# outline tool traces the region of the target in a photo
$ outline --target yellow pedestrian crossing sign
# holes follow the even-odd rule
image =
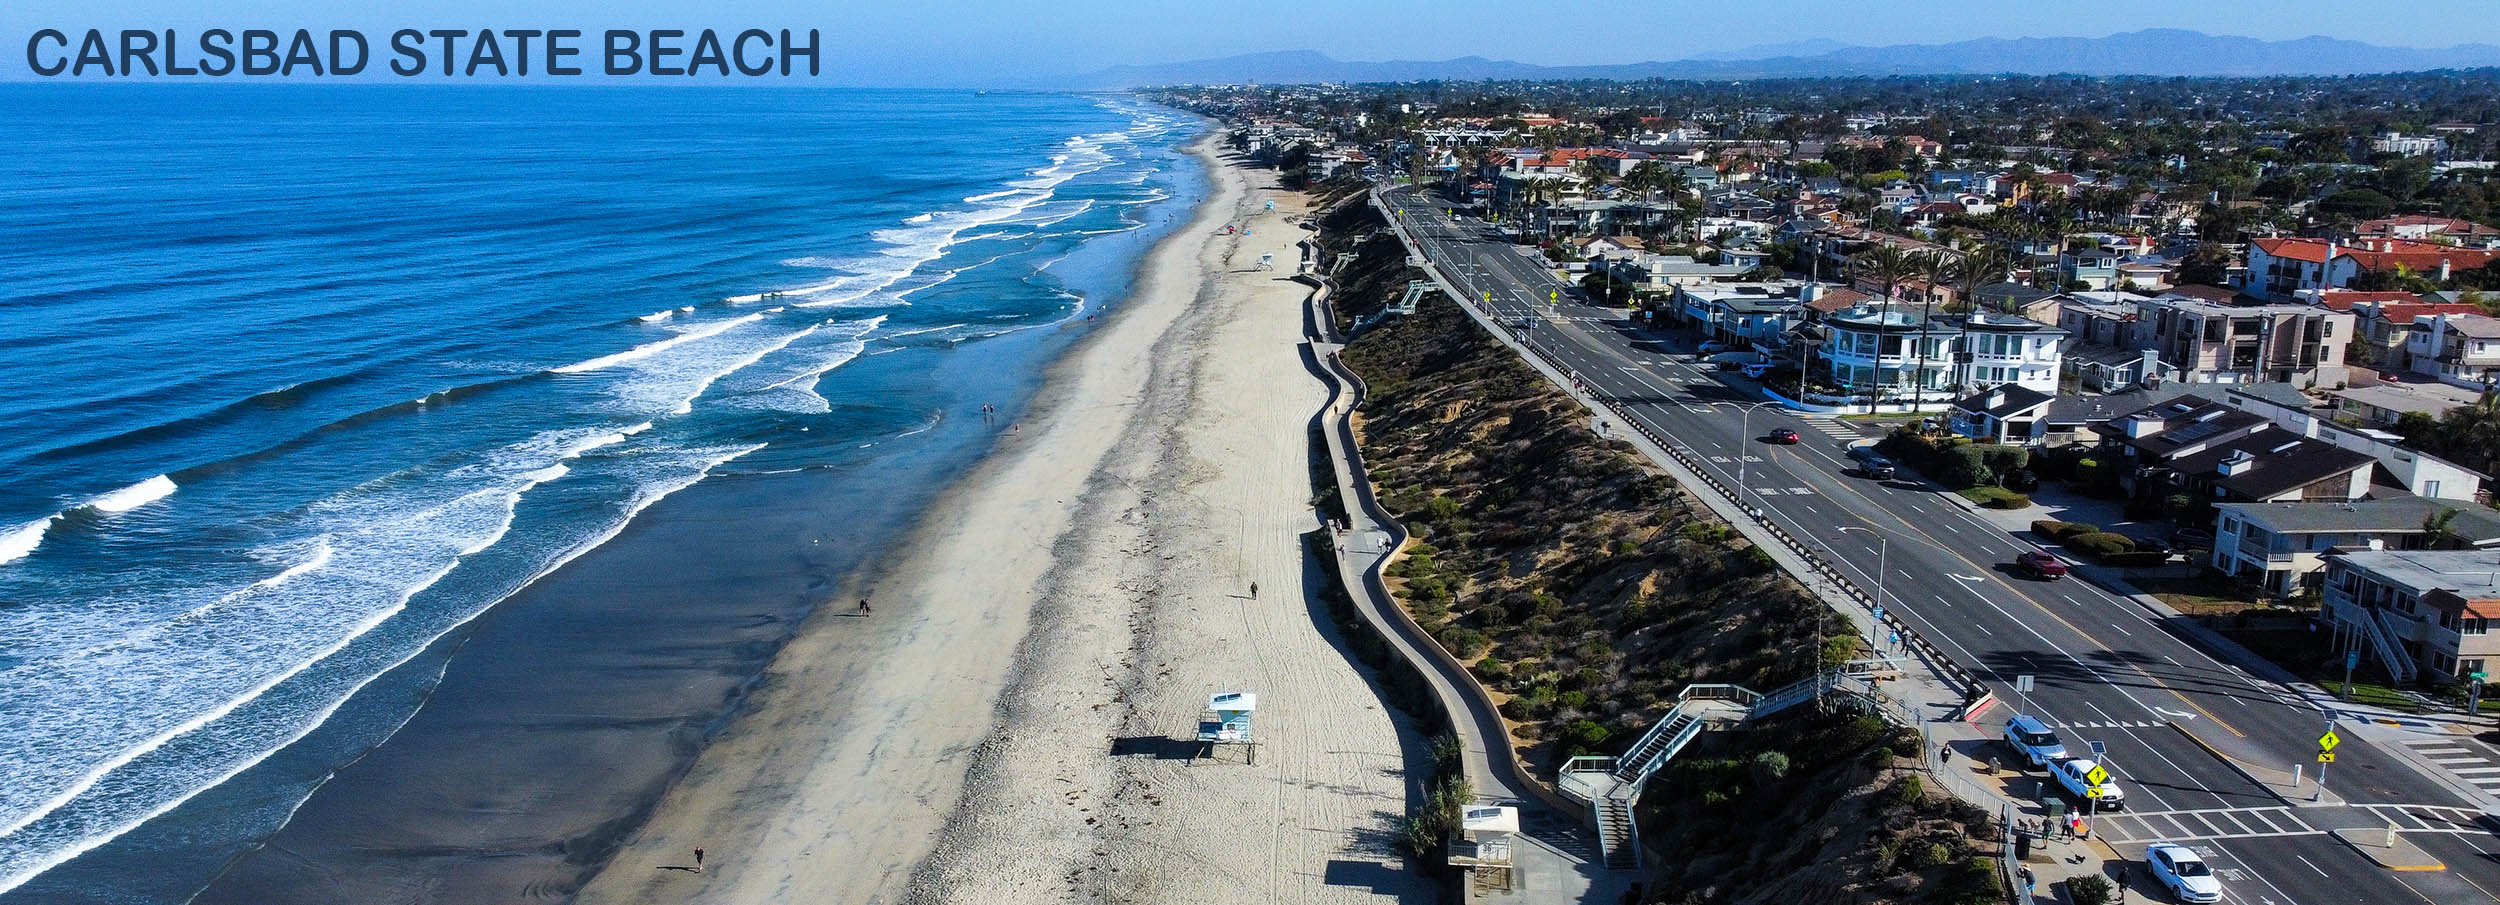
[[[2330,728],[2318,740],[2318,744],[2322,753],[2331,753],[2340,743],[2340,738],[2337,733]]]
[[[2318,762],[2325,764],[2329,764],[2335,761],[2336,756],[2333,752],[2321,750],[2317,756]]]
[[[2084,778],[2093,788],[2094,797],[2098,797],[2099,787],[2108,781],[2110,775],[2105,768],[2096,764],[2092,769],[2085,774]]]
[[[1558,302],[1558,290],[1549,290],[1549,302]]]

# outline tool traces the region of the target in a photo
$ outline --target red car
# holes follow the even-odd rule
[[[2035,550],[2022,553],[2018,555],[2015,566],[2018,570],[2035,578],[2050,580],[2065,577],[2070,568],[2056,556],[2048,552]]]
[[[1777,428],[1770,432],[1767,439],[1771,444],[1790,445],[1799,443],[1801,439],[1798,431],[1790,428]]]

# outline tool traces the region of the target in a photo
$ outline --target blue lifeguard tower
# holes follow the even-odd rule
[[[1199,720],[1197,738],[1202,756],[1213,757],[1218,745],[1243,746],[1247,753],[1247,763],[1255,765],[1256,743],[1252,722],[1256,706],[1256,694],[1244,692],[1225,692],[1211,695],[1208,707]]]

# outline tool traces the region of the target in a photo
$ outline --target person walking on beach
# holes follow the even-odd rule
[[[857,613],[862,616],[868,615],[872,612],[869,598],[864,596],[859,600],[858,604]]]
[[[1249,586],[1250,596],[1254,599],[1256,599],[1258,595],[1258,584],[1254,581],[1252,581]]]
[[[693,850],[695,865],[694,872],[703,872],[704,868],[705,849],[698,847]]]

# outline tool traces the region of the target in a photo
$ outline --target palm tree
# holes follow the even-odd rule
[[[1951,277],[1961,292],[1961,302],[1965,309],[1975,311],[1977,306],[1977,292],[1980,287],[1999,282],[2009,267],[2010,259],[2002,248],[1992,245],[1983,245],[1966,251],[1955,265]]]
[[[1897,288],[1902,281],[1916,272],[1917,263],[1913,255],[1892,244],[1878,244],[1851,257],[1851,269],[1857,274],[1877,281],[1883,288],[1883,313],[1888,319]],[[1879,343],[1871,380],[1876,386],[1869,391],[1871,413],[1879,400],[1882,350]]]
[[[1954,258],[1944,249],[1939,248],[1930,251],[1913,255],[1915,273],[1926,285],[1922,295],[1923,303],[1918,344],[1919,361],[1914,386],[1922,391],[1929,385],[1926,376],[1929,371],[1930,343],[1925,333],[1927,326],[1932,320],[1938,290],[1954,277],[1956,265]]]

